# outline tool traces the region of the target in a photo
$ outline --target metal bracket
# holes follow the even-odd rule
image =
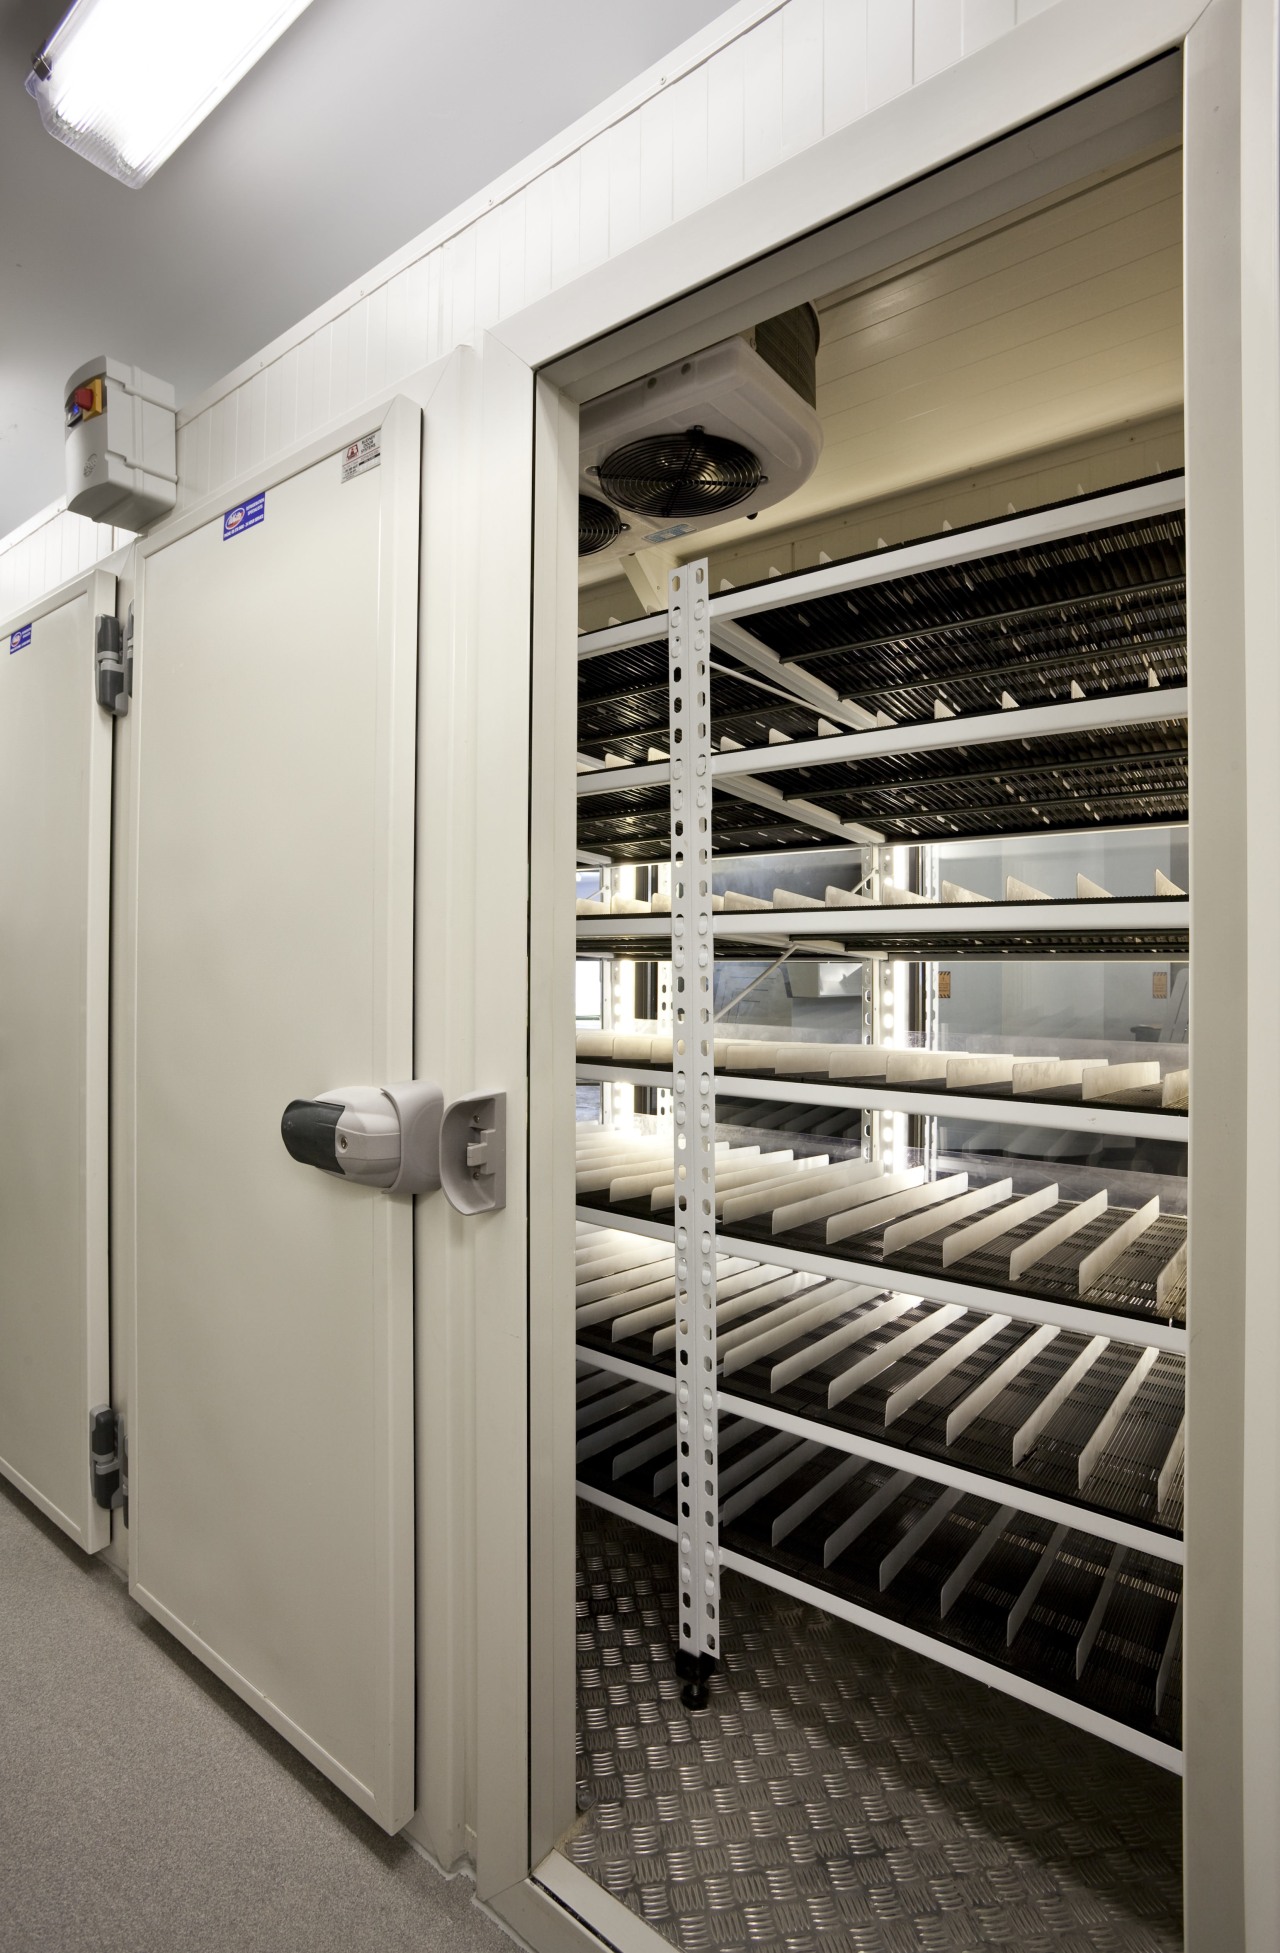
[[[92,1495],[96,1505],[105,1510],[121,1509],[126,1527],[129,1523],[127,1438],[124,1419],[112,1406],[104,1405],[90,1411],[90,1478]]]
[[[102,615],[95,619],[95,684],[97,703],[115,718],[127,715],[132,687],[132,657],[133,613],[130,605],[127,629],[122,633],[120,623],[114,616]]]
[[[706,1680],[719,1656],[718,1451],[716,1373],[714,989],[712,906],[709,577],[705,557],[671,572],[668,579],[668,636],[670,693],[675,1261],[680,1659],[686,1673],[683,1700],[693,1710],[707,1706]]]
[[[467,1215],[504,1208],[506,1203],[506,1094],[501,1092],[472,1094],[453,1101],[444,1112],[440,1134],[440,1182],[449,1201],[459,1213]]]

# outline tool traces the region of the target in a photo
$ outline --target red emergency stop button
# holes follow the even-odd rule
[[[98,377],[89,382],[75,388],[67,404],[67,425],[73,425],[83,418],[95,417],[103,411],[102,393],[103,383],[102,378]]]

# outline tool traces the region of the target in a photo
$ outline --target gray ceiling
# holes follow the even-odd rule
[[[23,87],[31,56],[65,11],[65,0],[0,0],[0,536],[62,495],[62,382],[81,361],[105,351],[174,382],[180,402],[197,393],[724,11],[728,0],[646,0],[639,7],[598,0],[317,0],[144,189],[125,189],[47,136]]]

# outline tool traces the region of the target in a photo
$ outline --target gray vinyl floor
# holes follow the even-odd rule
[[[510,1952],[512,1942],[474,1904],[467,1878],[444,1879],[405,1842],[388,1839],[133,1603],[112,1571],[86,1558],[0,1481],[0,1953],[293,1953]]]

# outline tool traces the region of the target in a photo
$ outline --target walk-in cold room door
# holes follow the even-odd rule
[[[115,618],[116,579],[94,570],[0,626],[0,1009],[0,1217],[0,1470],[87,1551],[100,1549],[110,1538],[110,1514],[94,1503],[90,1488],[89,1413],[108,1399],[107,1063],[112,721],[95,698],[95,618]]]
[[[421,411],[403,398],[235,502],[142,547],[135,686],[136,790],[131,1142],[135,1375],[130,1434],[131,1588],[136,1597],[388,1831],[405,1823],[414,1805],[413,1203],[297,1164],[280,1139],[284,1107],[341,1085],[390,1083],[413,1076],[413,846]]]

